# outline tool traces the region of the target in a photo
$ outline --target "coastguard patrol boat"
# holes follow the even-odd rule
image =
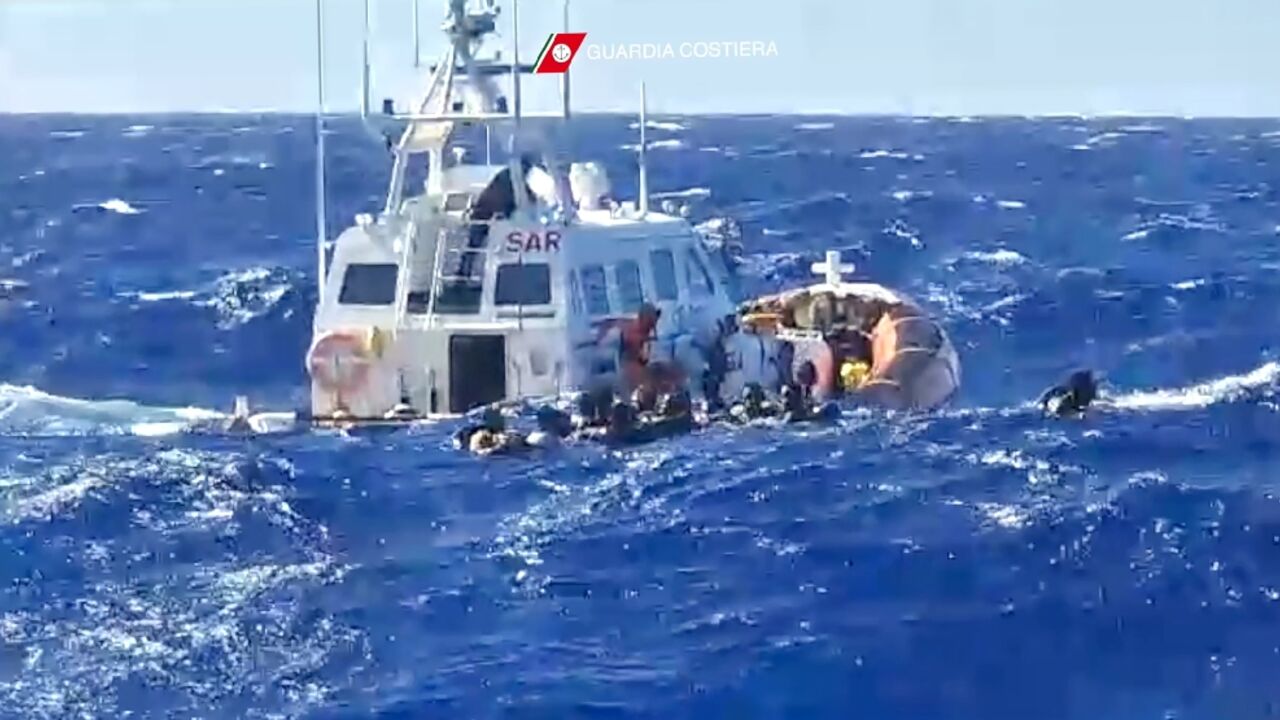
[[[390,182],[381,212],[361,215],[335,239],[331,254],[326,239],[323,112],[317,113],[317,205],[318,299],[305,366],[310,378],[310,409],[304,413],[249,413],[246,398],[240,397],[226,427],[252,433],[284,431],[302,422],[320,425],[394,424],[462,414],[481,406],[601,389],[630,392],[619,354],[621,325],[651,307],[661,312],[649,344],[650,362],[676,368],[696,397],[705,391],[731,403],[750,383],[775,390],[811,365],[819,393],[835,393],[847,358],[837,357],[847,332],[859,330],[869,338],[864,385],[892,407],[927,408],[946,402],[959,384],[959,362],[944,332],[907,299],[880,285],[843,282],[839,252],[813,267],[827,282],[736,306],[731,294],[732,266],[674,207],[653,210],[647,190],[645,89],[641,85],[638,198],[619,201],[600,162],[564,162],[531,119],[550,119],[561,134],[571,128],[569,74],[560,75],[560,109],[553,113],[526,113],[522,109],[521,78],[535,66],[520,63],[517,42],[509,64],[489,45],[501,15],[495,1],[448,0],[443,30],[448,46],[429,73],[425,90],[403,114],[387,99],[380,115],[369,113],[368,4],[366,0],[361,115],[392,152]],[[849,298],[869,299],[833,323],[817,308]],[[317,2],[317,61],[323,69],[321,5]],[[414,0],[415,63],[419,44]],[[559,61],[568,51],[547,47]],[[323,109],[322,71],[316,89]],[[916,324],[917,330],[897,330],[903,322]],[[513,3],[512,36],[519,28]]]
[[[621,381],[608,330],[649,304],[661,311],[651,359],[681,367],[689,377],[698,377],[706,363],[697,348],[715,341],[723,320],[734,314],[726,266],[678,211],[657,212],[648,201],[643,87],[641,93],[638,199],[627,202],[614,199],[604,168],[597,162],[564,163],[527,123],[534,116],[521,108],[521,80],[534,66],[520,63],[517,43],[508,64],[488,46],[501,14],[495,2],[449,1],[443,31],[449,45],[431,71],[424,94],[402,115],[386,100],[382,117],[368,115],[368,64],[365,60],[363,107],[366,118],[386,132],[394,160],[384,207],[377,215],[362,215],[336,238],[330,258],[325,248],[323,206],[320,202],[319,299],[305,363],[311,380],[312,420],[383,420],[459,414],[491,403],[618,385]],[[561,76],[561,109],[553,115],[562,133],[571,125],[568,73]]]

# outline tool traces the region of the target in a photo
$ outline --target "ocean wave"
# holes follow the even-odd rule
[[[889,196],[902,203],[907,203],[915,201],[926,200],[932,198],[934,193],[928,190],[896,190],[889,193]]]
[[[648,120],[646,122],[647,128],[671,132],[678,132],[687,130],[686,126],[676,122]],[[628,127],[631,129],[639,129],[639,122],[631,122]]]
[[[1161,213],[1153,220],[1145,222],[1138,228],[1122,236],[1123,241],[1134,241],[1143,240],[1162,230],[1199,231],[1217,233],[1225,233],[1229,230],[1224,223],[1216,219],[1205,209],[1200,212],[1189,215],[1170,213]]]
[[[679,149],[685,146],[684,141],[677,139],[664,139],[646,142],[647,149]],[[639,143],[634,144],[624,144],[619,146],[620,149],[630,151],[639,151]]]
[[[863,151],[857,156],[861,159],[890,159],[924,161],[924,155],[910,153],[903,151],[878,149],[874,150]]]
[[[1010,266],[1023,264],[1027,262],[1027,258],[1016,251],[1002,248],[997,250],[985,251],[971,251],[964,253],[961,257],[972,261],[1003,266]]]
[[[1205,408],[1216,403],[1235,400],[1262,389],[1276,385],[1280,380],[1280,363],[1273,360],[1247,373],[1229,376],[1179,389],[1129,392],[1109,399],[1108,403],[1115,408],[1127,410],[1168,410]]]
[[[712,194],[710,188],[702,187],[694,187],[681,190],[651,193],[650,195],[651,199],[680,198],[708,197]]]
[[[50,394],[33,387],[0,384],[0,436],[70,436],[127,434],[150,436],[179,433],[201,424],[227,417],[224,413],[200,408],[188,407],[167,408],[145,406],[131,400],[121,399],[90,400],[64,397]]]
[[[124,215],[134,215],[141,214],[143,211],[136,208],[126,201],[116,198],[114,198],[98,204],[97,207],[104,210]]]
[[[835,128],[834,123],[828,122],[805,122],[793,126],[793,129],[803,131],[808,131],[829,130]]]

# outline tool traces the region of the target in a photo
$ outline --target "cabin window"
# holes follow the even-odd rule
[[[596,265],[584,266],[581,273],[583,296],[588,314],[596,316],[611,314],[606,277],[603,267]]]
[[[338,299],[340,304],[349,305],[389,305],[395,302],[398,267],[392,263],[383,264],[349,264],[344,273],[342,287]]]
[[[620,310],[625,313],[637,312],[645,301],[639,265],[634,260],[624,260],[614,267],[614,277],[620,302]]]
[[[574,271],[569,273],[568,279],[571,310],[573,315],[583,315],[583,304],[580,285],[577,272]]]
[[[710,275],[700,257],[692,247],[686,250],[686,282],[693,296],[709,296],[713,294],[714,288]]]
[[[497,273],[494,304],[498,306],[525,305],[545,305],[551,303],[550,267],[544,263],[532,263],[530,264],[502,264],[497,269]]]
[[[678,289],[674,257],[670,250],[658,249],[650,252],[650,256],[655,285],[655,292],[658,300],[667,301],[676,301],[678,297]]]

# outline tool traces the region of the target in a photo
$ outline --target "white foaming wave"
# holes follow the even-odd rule
[[[196,296],[196,291],[190,290],[174,290],[166,292],[143,292],[133,293],[133,297],[144,302],[162,302],[166,300],[190,300]]]
[[[924,161],[924,155],[908,153],[904,151],[879,149],[864,151],[859,154],[859,159],[892,159],[905,160]]]
[[[1164,132],[1165,128],[1154,124],[1144,123],[1145,124],[1128,125],[1120,127],[1118,132],[1129,134],[1155,134]]]
[[[804,123],[800,123],[794,126],[794,130],[808,131],[829,130],[834,128],[834,123],[828,122],[806,122]]]
[[[243,324],[269,312],[284,296],[290,288],[288,277],[282,277],[277,281],[272,278],[276,271],[265,267],[252,267],[246,269],[229,272],[214,281],[208,298],[195,301],[196,305],[214,309],[220,316],[219,325],[224,329]]]
[[[521,512],[505,517],[492,544],[494,555],[516,560],[523,566],[514,577],[516,581],[538,591],[545,579],[531,577],[531,571],[544,563],[541,550],[549,544],[597,523],[615,524],[626,516],[637,516],[649,524],[672,526],[683,516],[678,509],[667,505],[662,497],[646,497],[646,488],[654,482],[666,482],[672,477],[685,474],[685,470],[667,468],[674,454],[666,449],[653,450],[647,449],[625,458],[621,468],[605,473],[599,481],[587,486],[571,488],[552,482],[542,484],[552,493]]]
[[[687,129],[684,125],[676,122],[667,122],[663,121],[647,120],[646,125],[647,128],[671,132],[676,132],[683,131]],[[639,122],[633,122],[629,124],[629,129],[639,129]]]
[[[1189,290],[1204,286],[1208,282],[1202,278],[1197,278],[1190,280],[1177,282],[1170,285],[1171,288],[1179,290]]]
[[[141,214],[143,211],[136,208],[126,201],[118,198],[114,198],[98,204],[99,208],[112,212],[125,215],[134,215]]]
[[[1219,402],[1234,400],[1251,392],[1280,382],[1280,362],[1271,361],[1247,373],[1225,377],[1180,389],[1131,392],[1110,399],[1109,404],[1116,408],[1147,410],[1193,409],[1206,407]]]
[[[1003,248],[991,251],[972,251],[964,253],[963,257],[969,260],[1002,266],[1020,265],[1027,262],[1027,258],[1015,251]]]
[[[49,133],[49,137],[63,139],[71,139],[83,137],[87,131],[83,130],[56,130]]]
[[[1139,228],[1125,235],[1121,239],[1125,241],[1133,241],[1146,239],[1160,229],[1169,228],[1180,230],[1201,231],[1217,233],[1227,233],[1227,227],[1221,222],[1215,219],[1207,209],[1200,209],[1198,215],[1194,210],[1190,216],[1173,213],[1160,213],[1154,220],[1146,222]]]
[[[1025,202],[1013,200],[998,200],[996,203],[997,207],[1004,209],[1024,209],[1027,207]]]
[[[933,197],[933,192],[926,190],[921,191],[911,190],[897,190],[890,193],[891,197],[900,202],[904,203],[916,200],[923,200]]]
[[[143,137],[150,133],[154,128],[154,126],[145,124],[135,124],[126,128],[122,134],[126,137]]]
[[[662,140],[651,141],[646,144],[647,149],[676,149],[683,148],[685,144],[682,140],[676,139],[664,139]],[[639,143],[635,144],[626,144],[619,146],[622,150],[635,151],[639,151]]]
[[[265,689],[284,672],[312,673],[332,654],[360,640],[359,632],[325,616],[318,624],[297,621],[307,606],[297,600],[339,580],[352,569],[323,551],[324,527],[303,522],[271,493],[242,492],[220,481],[225,455],[172,450],[148,456],[91,455],[54,468],[42,467],[23,489],[39,491],[35,496],[9,495],[4,520],[22,522],[59,514],[95,495],[129,517],[132,532],[101,539],[49,532],[86,579],[67,608],[31,606],[0,614],[0,639],[30,650],[0,683],[0,703],[24,717],[119,716],[115,691],[140,671],[158,674],[191,705],[207,707],[211,697]],[[241,509],[258,517],[302,557],[277,564],[223,560],[213,548],[205,561],[184,565],[184,571],[140,580],[134,572],[149,554],[137,552],[186,533],[235,536],[238,530],[231,519]],[[162,502],[134,502],[139,485],[164,497]],[[303,700],[321,703],[325,687],[308,683]],[[281,660],[264,672],[261,650]]]
[[[225,418],[225,413],[194,407],[150,407],[125,399],[88,400],[56,396],[33,387],[0,384],[0,435],[69,436],[121,434],[153,436],[182,432],[197,425]]]
[[[694,187],[681,190],[653,193],[649,196],[654,199],[677,198],[707,197],[711,195],[711,189],[704,187]]]
[[[918,230],[900,219],[895,219],[884,228],[883,233],[906,241],[913,247],[917,249],[923,248],[924,244],[921,238]]]

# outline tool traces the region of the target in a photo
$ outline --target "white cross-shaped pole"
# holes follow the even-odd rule
[[[852,273],[856,267],[850,263],[840,263],[840,251],[831,250],[825,253],[825,262],[813,263],[810,270],[816,274],[825,275],[826,282],[831,285],[837,285],[843,282],[843,273]]]

